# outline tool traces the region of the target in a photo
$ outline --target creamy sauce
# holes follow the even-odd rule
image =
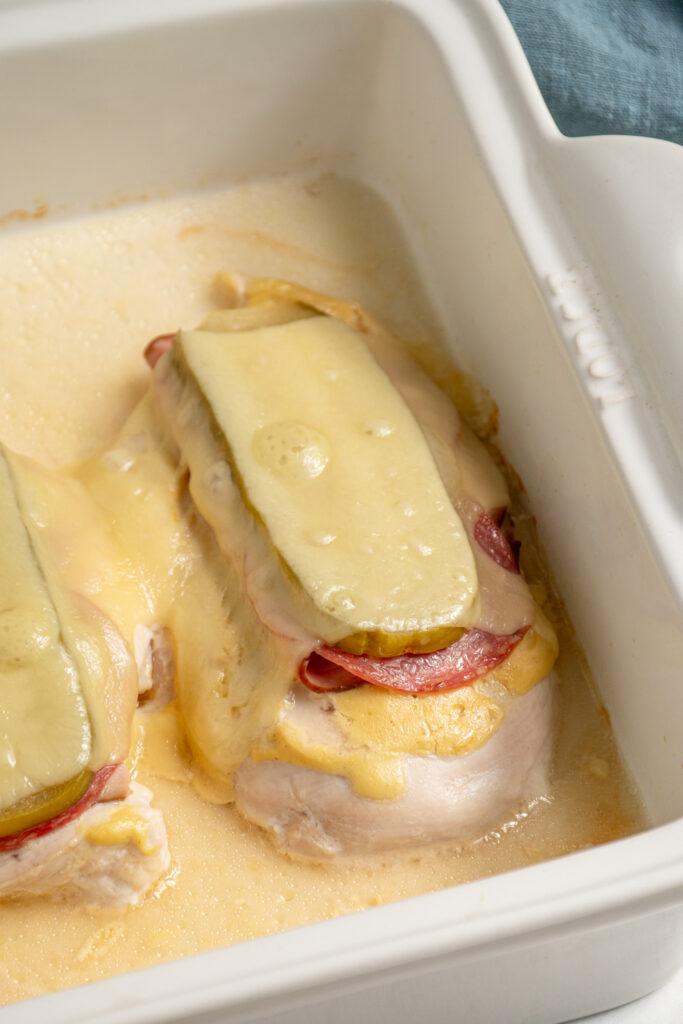
[[[8,238],[0,250],[0,440],[45,462],[60,463],[83,459],[105,449],[110,475],[127,472],[128,450],[112,447],[118,430],[143,390],[148,376],[140,354],[150,337],[199,322],[218,303],[209,283],[224,269],[286,277],[366,305],[404,337],[439,339],[440,334],[395,221],[376,196],[348,182],[325,178],[316,181],[269,184],[135,210]],[[151,788],[166,818],[172,855],[172,869],[140,907],[125,913],[93,912],[56,902],[29,900],[3,905],[0,938],[0,1003],[10,1001],[470,880],[628,834],[644,824],[636,795],[619,764],[607,717],[592,695],[585,667],[566,626],[560,632],[558,732],[552,794],[525,817],[465,849],[452,844],[324,866],[293,862],[277,853],[265,835],[215,800],[223,797],[190,760],[174,703],[161,712],[138,711],[134,761],[137,778]],[[80,573],[89,575],[103,604],[132,643],[132,629],[162,602],[168,579],[149,577],[143,597],[108,578],[104,554],[93,549]],[[130,522],[103,516],[102,551],[109,536],[113,550],[162,543],[157,536],[135,537]],[[156,503],[159,517],[168,516],[168,502],[140,485],[134,492],[135,501]],[[115,830],[144,845],[146,836],[135,821],[121,820]],[[180,551],[172,564],[176,585],[189,581],[189,568]],[[450,374],[449,383],[458,396],[468,398],[459,376]],[[436,359],[418,344],[417,353],[426,362]],[[106,487],[98,494],[106,514]],[[108,831],[98,841],[113,841]]]

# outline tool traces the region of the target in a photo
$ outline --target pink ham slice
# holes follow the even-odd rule
[[[371,658],[364,655],[350,654],[333,647],[323,646],[312,652],[299,666],[299,678],[313,692],[338,692],[367,682],[383,688],[408,694],[429,693],[450,691],[474,681],[508,657],[527,631],[524,627],[511,635],[499,636],[476,629],[469,630],[454,644],[444,649],[426,654],[406,654],[391,658]]]
[[[175,334],[166,334],[155,337],[146,347],[144,351],[144,358],[152,369],[156,364],[163,354],[171,347]]]
[[[483,510],[475,524],[473,532],[474,539],[485,553],[500,566],[510,572],[519,574],[519,569],[511,546],[502,530],[496,523],[493,517]]]

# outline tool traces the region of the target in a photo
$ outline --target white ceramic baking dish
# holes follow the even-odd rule
[[[641,835],[515,872],[0,1010],[1,1023],[97,1021],[103,1024],[161,1021],[380,1021],[557,1022],[628,1001],[660,985],[683,961],[683,540],[681,528],[683,419],[683,201],[683,151],[668,143],[615,137],[569,140],[559,135],[544,106],[514,34],[495,0],[310,0],[84,1],[0,4],[0,214],[46,202],[57,217],[81,213],[116,197],[174,193],[306,170],[332,170],[367,181],[388,199],[409,235],[439,312],[463,346],[455,358],[489,386],[501,410],[502,448],[525,481],[557,579],[606,704],[623,754],[640,787],[653,826]]]

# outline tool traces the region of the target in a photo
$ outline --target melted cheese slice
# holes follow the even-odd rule
[[[297,687],[288,697],[271,737],[255,746],[251,753],[254,760],[279,760],[324,772],[347,776],[356,794],[376,799],[393,799],[405,790],[405,755],[442,757],[466,754],[483,745],[497,730],[503,721],[505,712],[501,704],[466,687],[447,693],[415,697],[383,691],[371,686],[362,686],[355,690],[319,698]],[[320,711],[327,704],[326,714]]]
[[[275,549],[315,606],[336,623],[338,636],[413,637],[426,648],[432,635],[436,646],[445,646],[447,631],[467,625],[477,602],[478,584],[474,560],[463,525],[448,496],[423,433],[410,410],[355,330],[330,317],[315,317],[268,328],[227,334],[206,331],[182,332],[176,342],[176,371],[196,386],[212,413],[214,426],[228,445],[228,458],[245,501],[265,525]]]
[[[91,729],[87,709],[79,683],[79,673],[74,659],[62,640],[59,618],[20,511],[12,472],[6,459],[0,450],[0,640],[0,812],[50,787],[62,784],[76,776],[87,766],[91,752]]]

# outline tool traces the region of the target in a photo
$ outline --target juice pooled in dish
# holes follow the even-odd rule
[[[20,612],[6,633],[2,680],[25,680],[36,715],[4,696],[9,725],[3,749],[31,749],[33,760],[0,772],[0,999],[3,1003],[456,884],[625,835],[643,825],[640,807],[537,548],[523,499],[468,425],[492,433],[491,401],[464,381],[440,350],[442,334],[395,218],[377,196],[352,182],[326,177],[261,185],[132,209],[7,236],[0,246],[0,439],[7,447],[0,511],[5,537],[0,592],[6,608],[25,608],[32,627],[22,633]],[[150,352],[166,352],[151,372],[141,355],[151,338],[171,333]],[[239,267],[245,278],[220,276],[225,267]]]

